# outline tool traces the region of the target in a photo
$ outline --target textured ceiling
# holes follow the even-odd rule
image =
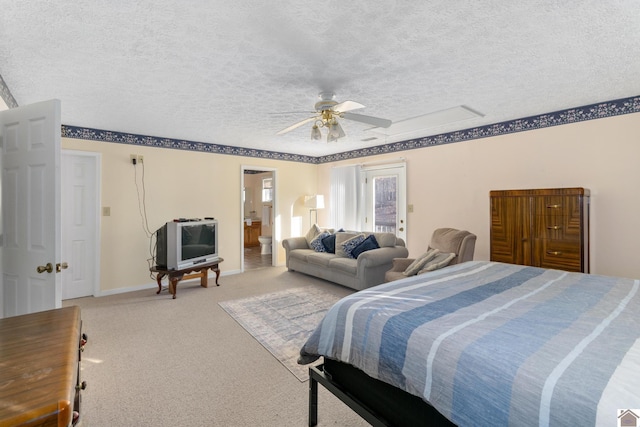
[[[393,1],[363,0],[318,2],[282,0],[276,2],[204,0],[189,2],[171,0],[82,2],[63,0],[53,2],[0,0],[0,73],[19,106],[56,97],[62,101],[62,123],[67,125],[291,153],[321,156],[591,104],[640,94],[640,3],[636,0],[579,1],[575,0],[511,2],[501,0],[477,1]],[[353,112],[389,119],[403,132],[389,135],[369,130],[370,126],[350,121],[341,122],[348,136],[332,143],[309,141],[311,123],[280,137],[275,133],[311,115],[320,91],[334,91],[337,101],[354,100],[367,107]],[[411,118],[464,105],[484,116],[427,127],[397,125]]]

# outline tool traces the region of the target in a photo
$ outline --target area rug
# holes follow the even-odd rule
[[[340,297],[321,288],[305,287],[286,290],[242,299],[219,302],[220,306],[232,317],[292,373],[302,382],[308,380],[308,369],[310,365],[298,365],[297,361],[300,349],[324,316],[326,312]]]

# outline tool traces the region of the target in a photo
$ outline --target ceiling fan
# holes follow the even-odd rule
[[[315,105],[315,115],[298,122],[278,132],[277,135],[282,135],[308,123],[314,122],[311,133],[311,140],[319,140],[323,137],[320,128],[327,128],[327,142],[332,142],[346,135],[338,120],[339,118],[368,124],[378,127],[387,128],[392,124],[391,120],[384,119],[365,115],[353,113],[350,111],[366,107],[358,102],[350,101],[345,101],[338,103],[335,99],[335,94],[331,92],[322,92],[318,95],[320,99]]]

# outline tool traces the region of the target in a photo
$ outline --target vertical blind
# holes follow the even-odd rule
[[[331,169],[330,213],[330,226],[337,229],[354,230],[360,230],[360,190],[360,165],[355,165],[351,166],[339,167]]]

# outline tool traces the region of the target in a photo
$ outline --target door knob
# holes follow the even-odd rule
[[[45,272],[49,273],[53,272],[53,267],[52,263],[47,263],[46,266],[38,266],[37,268],[37,272],[41,274]]]
[[[61,270],[69,268],[68,267],[68,263],[64,262],[60,263],[57,263],[56,266],[56,272],[61,272]]]

